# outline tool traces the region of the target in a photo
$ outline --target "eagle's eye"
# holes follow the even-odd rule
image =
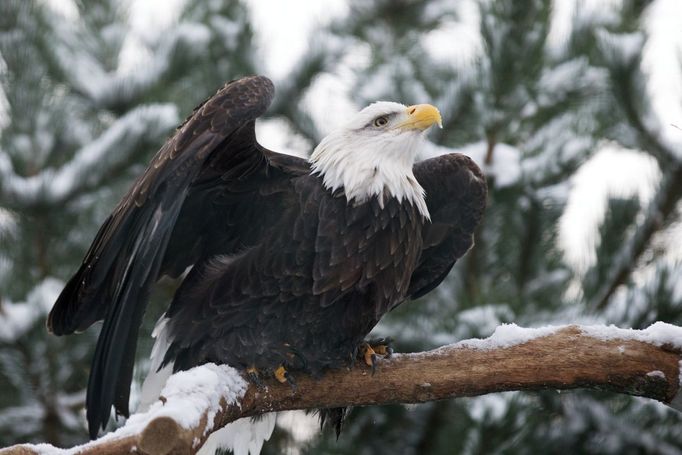
[[[377,117],[373,122],[373,125],[376,127],[381,127],[385,126],[388,122],[388,120],[387,116],[379,116],[381,117]]]

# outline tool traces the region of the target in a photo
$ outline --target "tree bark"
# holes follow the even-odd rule
[[[266,382],[265,388],[249,387],[238,405],[227,406],[224,398],[212,426],[211,432],[237,419],[272,411],[397,403],[415,403],[513,390],[571,389],[580,388],[597,389],[651,398],[680,409],[680,363],[682,351],[678,345],[636,340],[644,331],[621,331],[623,337],[606,339],[589,335],[579,326],[564,326],[545,336],[507,347],[495,347],[494,343],[464,342],[421,353],[397,354],[380,362],[374,376],[366,366],[358,366],[352,369],[331,371],[318,381],[303,374],[296,376],[297,389],[274,382]],[[203,419],[192,428],[184,428],[170,417],[153,418],[142,432],[120,438],[110,437],[81,446],[75,453],[84,454],[143,453],[148,454],[191,454],[196,452],[210,434],[206,430],[208,419],[205,412]],[[0,455],[38,453],[34,445],[18,445],[0,451]]]

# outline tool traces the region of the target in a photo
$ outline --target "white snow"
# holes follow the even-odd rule
[[[166,134],[178,123],[179,117],[175,106],[168,104],[151,104],[136,108],[113,123],[101,136],[77,151],[73,159],[58,169],[48,168],[33,176],[25,177],[15,174],[13,167],[8,155],[0,151],[0,195],[16,204],[31,205],[39,201],[54,204],[64,201],[83,187],[99,185],[108,174],[111,167],[124,162],[134,153],[141,142],[161,137]]]
[[[286,430],[296,442],[299,446],[309,441],[319,433],[319,419],[316,415],[302,411],[287,411],[278,413],[277,426]]]
[[[579,326],[580,330],[586,335],[601,340],[612,340],[616,339],[623,340],[634,340],[644,342],[658,346],[668,345],[676,349],[682,350],[682,327],[680,327],[659,321],[642,330],[628,329],[619,328],[613,325],[605,326],[601,325],[585,326]]]
[[[442,353],[443,350],[460,349],[490,350],[507,348],[522,344],[538,338],[549,336],[570,327],[576,327],[586,336],[601,340],[633,340],[648,343],[657,346],[669,346],[682,352],[682,327],[677,326],[662,322],[657,322],[642,330],[621,328],[611,325],[565,325],[547,326],[532,328],[524,328],[512,323],[499,325],[490,337],[482,339],[474,338],[443,346],[428,352],[436,354]]]
[[[31,329],[35,325],[37,320],[45,318],[63,287],[64,283],[54,278],[47,278],[31,290],[25,302],[13,303],[10,301],[3,301],[0,306],[0,341],[7,342],[12,342],[22,336]]]
[[[165,403],[159,401],[150,407],[149,411],[131,416],[124,428],[133,427],[142,427],[155,418],[163,416],[171,417],[183,427],[188,428],[198,425],[203,415],[207,415],[207,431],[211,430],[216,413],[221,409],[220,404],[221,397],[225,399],[228,405],[236,404],[243,396],[248,385],[237,370],[226,365],[217,365],[210,363],[185,371],[177,372],[170,377],[160,395],[166,399]]]
[[[479,422],[499,421],[508,411],[510,402],[509,398],[516,395],[516,392],[506,392],[479,396],[472,399],[469,402],[468,412],[471,418]]]
[[[425,34],[422,39],[424,48],[434,62],[459,69],[472,65],[479,56],[483,55],[484,46],[480,31],[480,13],[479,6],[475,1],[461,1],[450,4],[445,3],[434,8],[439,16],[443,16],[443,8],[454,7],[457,20],[445,20],[436,28]]]
[[[597,41],[605,57],[609,60],[609,64],[614,65],[622,65],[634,60],[642,51],[645,40],[644,34],[640,32],[626,33],[613,33],[603,29],[597,29],[596,34]]]
[[[606,24],[611,23],[618,18],[616,11],[622,7],[622,0],[554,0],[552,4],[553,10],[550,32],[548,38],[548,47],[550,52],[557,53],[561,52],[567,43],[571,33],[574,28],[590,24]]]
[[[16,216],[10,211],[1,207],[0,208],[0,241],[5,237],[11,236],[16,233],[17,223]]]
[[[647,41],[643,49],[642,64],[642,69],[647,78],[647,88],[654,118],[646,122],[656,125],[659,139],[672,153],[676,153],[678,158],[682,158],[682,32],[682,3],[678,0],[658,0],[649,7],[645,16],[645,25],[647,32]]]
[[[651,156],[635,151],[624,149],[612,143],[603,143],[599,150],[571,179],[573,188],[569,196],[567,206],[560,220],[559,233],[559,246],[563,251],[567,262],[579,273],[583,273],[596,262],[595,250],[600,241],[595,233],[597,228],[604,218],[609,197],[631,197],[638,196],[643,207],[652,199],[656,182],[660,180],[660,172],[655,160]]]
[[[231,449],[235,455],[258,455],[263,444],[271,436],[277,417],[277,413],[272,413],[262,416],[254,421],[250,418],[239,419],[212,433],[198,452],[201,455],[213,454],[218,448]],[[149,372],[143,384],[137,413],[145,412],[158,402],[160,395],[168,399],[166,388],[169,383],[168,380],[172,373],[173,363],[168,364],[159,370],[165,354],[170,344],[168,325],[169,320],[164,313],[159,319],[153,331],[152,335],[156,340],[151,351]],[[208,422],[213,422],[213,416],[209,414]],[[200,442],[196,440],[195,447]]]
[[[665,374],[661,371],[659,370],[655,370],[647,373],[646,376],[650,377],[654,377],[661,378],[665,380],[666,378]]]
[[[483,339],[476,339],[464,340],[446,347],[449,348],[460,348],[482,350],[488,350],[506,348],[525,343],[534,339],[548,336],[553,334],[565,327],[559,326],[549,326],[534,328],[522,328],[515,324],[511,323],[498,326],[490,337]]]
[[[238,403],[243,397],[248,385],[237,370],[228,366],[209,363],[189,370],[177,373],[170,377],[163,390],[161,395],[166,399],[165,403],[159,400],[146,412],[134,414],[127,420],[125,425],[113,432],[109,433],[94,441],[68,449],[56,448],[48,444],[25,445],[41,454],[48,455],[71,455],[76,454],[87,446],[95,446],[101,443],[115,440],[141,433],[146,426],[153,420],[159,417],[170,417],[183,427],[189,429],[198,425],[205,414],[207,418],[206,432],[212,428],[214,416],[221,409],[220,402],[223,397],[229,406]]]
[[[333,0],[312,2],[305,0],[292,0],[285,2],[274,0],[265,1],[261,0],[250,0],[248,3],[258,44],[262,49],[266,72],[276,78],[282,78],[290,72],[300,57],[309,49],[316,46],[317,41],[314,34],[318,27],[343,16],[348,12],[348,6],[344,0]]]

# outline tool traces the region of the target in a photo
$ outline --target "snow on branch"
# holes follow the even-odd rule
[[[38,207],[42,205],[63,203],[81,192],[101,185],[103,180],[116,168],[123,167],[135,158],[135,153],[142,147],[158,142],[178,123],[179,119],[175,106],[168,104],[158,104],[136,108],[116,121],[98,138],[77,151],[70,161],[58,169],[48,168],[37,174],[29,177],[20,176],[15,173],[9,157],[0,150],[0,197],[7,206],[23,208]]]
[[[381,361],[374,376],[365,366],[330,372],[318,381],[302,374],[296,377],[297,389],[271,381],[262,389],[248,385],[233,368],[209,364],[173,375],[162,392],[162,397],[149,411],[132,416],[122,428],[86,445],[64,450],[45,445],[18,445],[0,451],[0,455],[41,453],[62,454],[101,454],[134,452],[148,454],[195,453],[212,432],[237,419],[273,411],[398,403],[415,403],[513,390],[526,390],[590,388],[652,398],[682,411],[682,395],[680,391],[680,361],[682,353],[682,328],[659,322],[644,330],[630,330],[601,326],[566,326],[525,329],[512,324],[500,326],[490,338],[464,341],[426,352],[396,355]]]

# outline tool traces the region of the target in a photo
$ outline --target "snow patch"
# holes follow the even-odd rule
[[[567,262],[579,274],[584,274],[596,261],[595,252],[601,241],[595,233],[604,219],[610,197],[620,197],[625,198],[638,197],[643,208],[647,206],[652,199],[657,182],[662,178],[656,162],[652,157],[642,153],[622,148],[615,143],[603,143],[596,154],[575,173],[571,179],[573,188],[568,198],[567,206],[559,221],[559,245]]]
[[[652,377],[661,378],[665,380],[666,378],[665,374],[662,371],[658,370],[653,370],[655,371],[651,371],[646,374],[647,377]]]
[[[142,145],[152,140],[165,136],[172,127],[177,124],[179,117],[175,106],[168,104],[151,104],[135,108],[117,120],[98,138],[78,150],[72,160],[59,168],[47,168],[38,174],[28,177],[17,175],[9,158],[5,153],[0,152],[0,194],[18,204],[30,205],[42,202],[46,204],[60,204],[84,187],[97,187],[106,178],[111,168],[125,162]]]
[[[249,386],[236,369],[228,366],[209,363],[189,370],[176,373],[169,378],[161,394],[167,401],[157,401],[148,411],[132,415],[123,427],[94,441],[68,449],[56,448],[48,444],[22,445],[44,455],[70,455],[78,453],[87,447],[92,447],[106,442],[120,439],[141,433],[146,426],[153,420],[160,417],[170,417],[184,428],[189,429],[198,426],[203,415],[207,416],[207,432],[211,430],[216,413],[221,409],[220,402],[223,397],[229,406],[240,402]]]
[[[64,285],[63,282],[54,278],[46,278],[29,293],[25,302],[13,303],[9,301],[3,301],[0,305],[0,341],[6,342],[10,343],[21,337],[29,331],[35,325],[38,320],[43,320],[50,310],[53,304],[56,300]]]
[[[582,333],[591,337],[602,340],[631,340],[645,342],[659,347],[665,345],[682,350],[682,327],[658,321],[643,330],[619,328],[613,325],[605,326],[596,325],[594,326],[578,326]]]
[[[123,428],[135,427],[141,428],[155,418],[166,416],[173,418],[176,422],[185,428],[191,428],[199,424],[201,418],[206,412],[208,424],[205,431],[211,430],[216,413],[221,409],[220,404],[221,397],[225,399],[228,405],[236,404],[243,396],[247,389],[247,384],[236,369],[225,365],[217,365],[210,363],[185,371],[177,372],[169,378],[160,395],[166,399],[165,403],[159,401],[150,407],[148,412],[132,415]]]
[[[471,399],[468,411],[471,418],[479,422],[500,421],[509,410],[509,398],[517,394],[515,392],[508,392],[504,393],[483,395]]]
[[[645,329],[624,329],[611,325],[607,326],[601,325],[568,325],[546,326],[534,328],[523,328],[513,323],[500,325],[495,330],[492,335],[484,339],[475,338],[461,341],[435,349],[431,353],[439,353],[443,350],[462,349],[490,350],[507,348],[525,343],[535,339],[552,335],[562,330],[573,327],[578,329],[584,335],[600,340],[631,340],[645,342],[659,347],[664,345],[682,351],[682,327],[662,322],[657,322]],[[619,352],[624,352],[623,346],[618,346]]]
[[[446,6],[455,7],[454,15],[458,20],[443,20],[438,27],[426,33],[422,39],[423,47],[434,62],[457,70],[467,66],[471,66],[484,52],[484,45],[480,31],[480,22],[481,22],[479,5],[472,1],[458,1]],[[444,5],[437,5],[433,9],[435,18],[442,19]],[[452,43],[458,43],[454,47]]]
[[[567,326],[548,326],[536,328],[523,328],[512,323],[499,325],[490,337],[483,339],[476,339],[464,340],[446,347],[449,348],[461,348],[483,350],[490,350],[510,347],[528,342],[534,339],[549,336],[566,327]]]
[[[17,229],[17,223],[15,215],[10,211],[4,208],[0,207],[0,239],[13,235]]]

